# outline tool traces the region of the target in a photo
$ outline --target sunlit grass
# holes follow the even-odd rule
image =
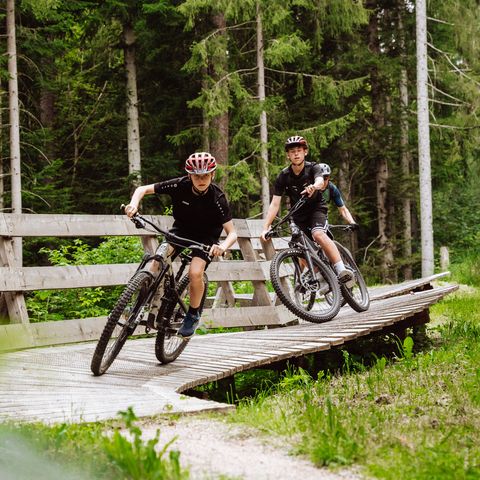
[[[480,294],[477,290],[474,294],[452,296],[432,308],[432,325],[430,333],[433,340],[433,347],[414,356],[412,339],[408,338],[400,344],[396,359],[378,358],[372,368],[344,368],[342,374],[323,374],[317,379],[312,379],[304,370],[290,371],[281,383],[260,394],[254,399],[244,400],[232,417],[233,420],[254,426],[267,433],[294,439],[291,443],[294,452],[306,455],[318,466],[361,465],[367,474],[386,479],[457,479],[480,478],[480,315],[479,310]]]

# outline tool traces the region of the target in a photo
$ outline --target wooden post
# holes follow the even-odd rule
[[[269,305],[269,306],[273,305],[272,300],[269,293],[264,281],[252,281],[254,288],[254,292],[252,305],[264,306]],[[249,238],[238,238],[237,240],[241,250],[244,261],[251,261],[253,262],[257,260],[254,249]]]
[[[18,323],[27,324],[29,323],[29,319],[23,292],[5,292],[3,296],[7,309],[10,323]],[[0,266],[12,267],[16,266],[15,261],[14,248],[12,239],[7,237],[0,237]]]
[[[444,246],[440,246],[440,267],[442,272],[450,270],[449,269],[450,263],[449,256],[449,252],[448,247]]]

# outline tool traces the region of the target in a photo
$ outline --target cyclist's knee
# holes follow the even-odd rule
[[[329,238],[326,233],[322,230],[316,230],[312,232],[312,236],[313,238],[318,244],[322,245],[326,243],[328,243]]]
[[[193,264],[193,262],[190,266],[189,271],[189,279],[194,282],[196,281],[200,281],[203,277],[204,270],[204,266],[200,264]]]

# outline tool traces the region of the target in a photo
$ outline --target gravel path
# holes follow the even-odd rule
[[[221,478],[251,480],[289,480],[293,479],[310,480],[362,480],[361,476],[350,469],[334,473],[314,466],[311,462],[298,456],[289,455],[289,446],[281,443],[277,440],[266,437],[260,437],[251,429],[217,420],[194,417],[183,417],[177,420],[161,420],[155,423],[145,423],[141,425],[145,439],[154,438],[157,427],[160,431],[160,447],[173,438],[178,437],[170,448],[180,451],[181,465],[189,467],[192,480],[211,480]]]

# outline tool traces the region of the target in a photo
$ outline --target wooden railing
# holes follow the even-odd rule
[[[0,335],[4,337],[4,343],[18,345],[18,347],[61,343],[98,338],[105,322],[105,317],[66,320],[53,322],[30,323],[24,296],[25,292],[40,290],[112,286],[125,284],[136,269],[136,264],[84,265],[80,266],[52,266],[22,267],[17,265],[12,248],[12,237],[47,237],[140,236],[146,251],[154,251],[158,243],[157,237],[143,230],[139,230],[122,215],[64,215],[0,214],[0,315],[9,319],[9,324],[0,326]],[[209,280],[218,284],[216,295],[202,317],[207,327],[245,327],[275,325],[282,325],[295,319],[282,305],[275,306],[274,298],[268,291],[266,283],[269,278],[269,265],[276,248],[286,248],[286,241],[279,239],[265,244],[259,241],[262,221],[235,219],[234,223],[238,234],[238,240],[233,248],[241,251],[242,260],[224,260],[212,262],[208,269]],[[240,306],[233,307],[239,304],[234,281],[247,281],[252,283],[253,296],[243,299]],[[164,228],[170,228],[172,217],[161,216],[148,217]]]

